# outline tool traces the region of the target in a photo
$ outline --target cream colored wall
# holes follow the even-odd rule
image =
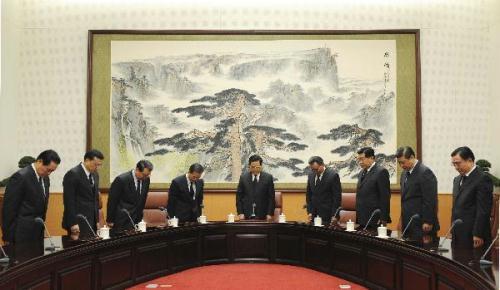
[[[17,97],[18,95],[16,83],[14,80],[18,72],[17,65],[17,55],[18,41],[12,41],[16,36],[16,29],[4,29],[7,27],[16,27],[16,13],[8,13],[5,11],[12,11],[14,6],[12,2],[8,1],[1,1],[2,10],[1,19],[2,26],[1,35],[1,80],[0,103],[0,158],[1,162],[0,169],[0,181],[17,169],[17,162],[20,158],[20,154],[18,150],[17,135],[17,130],[18,126],[17,119]]]
[[[14,163],[24,154],[35,155],[45,148],[53,148],[59,152],[63,160],[59,170],[53,174],[52,191],[62,191],[62,177],[66,171],[82,159],[86,141],[86,107],[87,37],[89,29],[287,29],[421,29],[422,127],[423,160],[436,172],[440,192],[451,192],[451,179],[456,173],[450,165],[449,154],[456,147],[466,144],[472,147],[478,157],[500,162],[499,139],[498,90],[490,72],[498,72],[500,68],[493,60],[497,58],[498,38],[498,1],[491,0],[389,1],[321,1],[317,0],[301,1],[182,1],[130,0],[112,1],[90,0],[83,1],[63,0],[4,0],[2,15],[12,21],[2,22],[4,56],[2,80],[8,91],[3,93],[0,115],[2,125],[0,159],[7,162],[1,166],[0,173],[9,174],[15,167]]]
[[[490,51],[492,51],[492,63],[489,74],[490,78],[490,91],[492,106],[492,114],[490,132],[492,138],[494,150],[498,151],[500,147],[500,85],[500,53],[497,52],[500,45],[500,1],[494,0],[489,0],[493,3],[490,14],[491,20],[490,38],[491,40]],[[493,165],[492,168],[492,173],[496,176],[500,178],[500,154],[495,154],[490,160]]]

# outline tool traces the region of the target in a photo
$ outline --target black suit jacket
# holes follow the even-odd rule
[[[45,195],[36,177],[35,172],[31,165],[21,169],[12,175],[7,185],[4,196],[2,215],[2,222],[3,240],[14,243],[43,240],[44,234],[43,225],[35,222],[34,218],[39,217],[45,220],[49,196],[50,181],[48,177],[43,178],[45,189]]]
[[[78,224],[81,234],[89,234],[91,231],[85,221],[77,217],[77,213],[86,217],[91,227],[95,232],[99,218],[98,210],[99,208],[99,197],[98,193],[99,177],[97,173],[91,173],[94,181],[94,186],[91,186],[88,177],[83,169],[81,164],[79,164],[66,173],[63,179],[63,195],[64,209],[62,225],[66,230],[70,231],[71,226]]]
[[[363,226],[366,225],[372,213],[376,208],[381,210],[380,216],[374,216],[371,221],[369,226],[374,227],[379,219],[388,223],[391,223],[390,214],[390,183],[388,170],[376,164],[367,173],[362,181],[361,172],[358,178],[356,198],[356,211],[357,223]]]
[[[437,216],[437,199],[438,197],[437,180],[433,172],[426,166],[419,161],[415,166],[411,174],[407,175],[408,171],[404,170],[401,175],[400,181],[401,193],[401,206],[402,230],[406,227],[411,218],[415,214],[419,214],[420,218],[413,220],[405,235],[417,239],[421,238],[423,234],[422,227],[422,223],[432,224],[433,228],[432,232],[437,232],[439,229],[439,224]]]
[[[460,186],[461,175],[455,177],[453,181],[453,196],[452,221],[459,218],[463,220],[463,224],[456,226],[453,231],[453,244],[459,246],[472,247],[473,243],[473,235],[484,239],[486,245],[491,239],[490,222],[490,216],[493,199],[493,184],[491,178],[487,175],[477,166]]]
[[[118,230],[132,229],[133,226],[128,215],[121,210],[126,208],[135,224],[139,223],[143,217],[143,211],[145,203],[146,202],[149,189],[150,179],[148,178],[142,181],[140,193],[137,192],[132,171],[128,171],[116,177],[111,185],[108,197],[107,208],[107,222],[114,223],[113,229]]]
[[[310,213],[314,217],[318,215],[321,217],[323,222],[329,224],[332,217],[337,209],[341,204],[341,192],[342,192],[340,180],[338,173],[331,168],[326,168],[320,180],[315,184],[316,175],[313,171],[308,177],[306,194],[307,212]]]
[[[255,203],[255,218],[260,219],[265,219],[267,215],[274,215],[275,203],[275,193],[273,176],[265,172],[260,172],[259,180],[254,188],[254,184],[252,181],[252,174],[248,172],[241,175],[239,181],[236,194],[236,205],[238,214],[244,214],[246,218],[251,218],[253,210],[253,203]]]
[[[198,217],[201,215],[201,205],[203,202],[204,180],[200,179],[195,182],[196,191],[194,201],[192,195],[189,190],[188,185],[188,180],[185,174],[173,179],[170,186],[169,191],[168,203],[167,207],[168,213],[171,218],[175,217],[179,219],[179,222],[196,222]]]

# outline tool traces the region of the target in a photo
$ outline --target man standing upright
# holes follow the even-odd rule
[[[241,175],[239,181],[236,194],[236,202],[237,212],[240,220],[249,219],[264,219],[271,221],[274,214],[275,204],[275,198],[274,181],[272,175],[262,171],[262,167],[263,159],[258,155],[252,155],[249,159],[249,171]]]
[[[400,177],[401,199],[401,217],[399,222],[400,230],[405,230],[413,215],[418,214],[419,218],[413,219],[404,236],[421,241],[424,234],[436,233],[439,229],[439,224],[437,216],[437,198],[438,200],[437,180],[433,172],[415,157],[415,153],[411,147],[407,146],[398,148],[396,152],[396,156],[398,163],[403,170]]]
[[[167,208],[169,216],[178,218],[180,223],[187,222],[196,222],[198,217],[200,216],[202,212],[201,205],[203,204],[204,182],[201,178],[204,171],[204,169],[202,165],[198,163],[194,163],[189,168],[188,173],[179,176],[172,180],[169,190],[168,204]]]
[[[491,238],[490,221],[490,216],[493,200],[493,184],[491,178],[475,165],[475,155],[469,147],[464,146],[456,149],[451,153],[451,161],[459,175],[454,178],[453,183],[453,196],[452,221],[460,218],[463,222],[455,227],[452,234],[452,241],[454,246],[470,248],[479,248],[489,243]]]
[[[375,162],[375,156],[374,149],[370,147],[363,147],[357,151],[357,160],[362,170],[359,174],[357,186],[356,201],[356,211],[357,223],[364,227],[368,224],[368,228],[376,228],[378,221],[384,225],[391,222],[390,215],[390,185],[389,174],[387,170]],[[380,210],[379,214],[372,215],[376,209]],[[369,224],[370,216],[372,218]]]
[[[52,150],[47,150],[40,153],[35,162],[19,170],[13,174],[8,183],[5,191],[2,212],[2,224],[3,240],[7,243],[17,243],[39,241],[43,241],[44,235],[44,226],[34,219],[39,218],[45,221],[49,197],[49,190],[50,184],[49,175],[57,168],[60,163],[60,158],[56,152]]]
[[[116,177],[111,185],[108,197],[107,210],[107,224],[116,232],[135,228],[133,225],[139,223],[143,217],[143,212],[149,189],[150,179],[149,177],[153,169],[153,164],[147,160],[140,160],[136,165],[135,169],[124,173]]]
[[[68,234],[81,232],[83,235],[87,235],[93,231],[96,231],[99,218],[98,210],[99,206],[99,177],[97,170],[102,164],[104,157],[100,151],[94,149],[85,153],[84,157],[84,161],[68,171],[63,178],[63,197],[64,209],[62,225],[68,232]],[[86,219],[90,225],[87,225]]]
[[[341,192],[342,192],[340,180],[338,173],[331,168],[326,167],[322,158],[318,156],[314,156],[309,159],[309,166],[312,172],[308,177],[307,183],[306,198],[307,209],[309,221],[310,221],[317,216],[321,217],[323,224],[327,225],[335,221],[336,217],[334,215],[341,204]]]

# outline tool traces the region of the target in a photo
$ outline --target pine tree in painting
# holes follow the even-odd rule
[[[214,128],[208,131],[194,130],[187,133],[180,133],[173,136],[156,140],[155,145],[173,148],[172,150],[162,148],[151,154],[164,154],[174,150],[182,152],[203,153],[208,172],[218,171],[223,173],[225,181],[237,181],[243,169],[246,165],[246,160],[250,154],[262,154],[267,165],[273,168],[284,167],[293,171],[300,170],[296,165],[304,162],[298,159],[291,158],[287,160],[270,156],[267,152],[272,150],[287,151],[295,151],[304,150],[308,145],[298,143],[299,138],[293,134],[287,133],[285,129],[254,125],[261,105],[260,101],[254,95],[244,90],[232,88],[217,93],[213,96],[207,96],[191,101],[193,105],[172,110],[175,113],[187,113],[189,117],[197,117],[203,120],[218,120]]]

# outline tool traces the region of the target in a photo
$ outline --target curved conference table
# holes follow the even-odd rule
[[[11,262],[3,266],[3,270],[0,274],[0,289],[120,289],[189,268],[219,263],[278,263],[302,266],[340,277],[372,289],[496,289],[498,281],[498,260],[494,260],[494,268],[481,268],[471,252],[453,249],[443,254],[428,250],[437,245],[437,240],[427,240],[419,246],[393,238],[385,239],[377,238],[366,232],[346,232],[339,229],[320,227],[299,223],[238,222],[234,223],[214,222],[206,224],[188,224],[176,228],[150,229],[145,233],[134,233],[124,234],[105,240],[94,239],[78,240],[71,237],[53,237],[55,243],[62,247],[54,252],[44,251],[44,245],[27,244],[5,247]],[[49,244],[46,238],[45,247]]]

